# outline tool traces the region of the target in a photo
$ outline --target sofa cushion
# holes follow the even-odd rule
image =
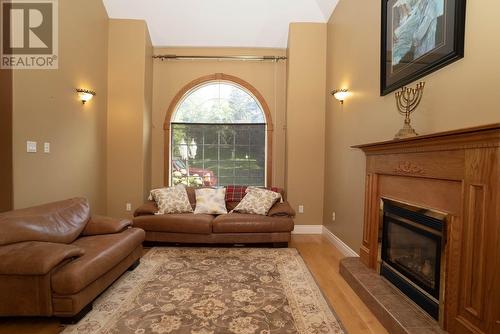
[[[133,226],[141,228],[147,231],[165,232],[184,233],[211,234],[212,230],[212,223],[214,216],[206,214],[181,213],[183,214],[150,215],[134,217]]]
[[[273,217],[249,214],[229,213],[229,214],[217,216],[213,222],[213,233],[258,233],[281,232],[289,232],[293,230],[294,226],[293,220],[289,217]]]
[[[7,245],[0,247],[0,275],[45,275],[55,267],[67,259],[78,257],[84,255],[84,250],[76,246],[59,243],[39,242],[33,240],[28,242],[23,242]]]
[[[153,200],[148,200],[148,201],[139,207],[134,211],[134,217],[145,215],[154,215],[157,211],[158,213],[158,208],[156,204]]]
[[[193,210],[195,210],[196,204],[196,193],[195,193],[197,189],[214,189],[211,187],[196,187],[189,186],[185,187],[188,198]]]
[[[74,198],[66,200],[51,203],[29,208],[7,212],[0,214],[0,245],[8,244],[25,241],[38,241],[69,244],[73,242],[80,234],[85,227],[90,217],[90,210],[88,201],[84,198]]]
[[[236,212],[248,214],[253,214],[266,215],[270,209],[277,201],[281,199],[281,194],[276,192],[263,189],[253,188],[248,188],[248,192],[238,205],[232,211]]]
[[[60,268],[53,274],[51,279],[52,289],[56,294],[63,295],[69,295],[77,293],[96,280],[110,270],[126,257],[134,250],[141,245],[145,237],[145,233],[142,229],[130,228],[120,233],[82,237],[75,241],[72,245],[76,246],[84,250],[84,255],[66,264]]]
[[[278,202],[274,204],[268,212],[267,216],[287,216],[291,217],[295,216],[295,211],[286,200],[283,202]]]
[[[133,223],[128,219],[120,219],[102,216],[98,216],[94,215],[87,224],[85,228],[82,232],[81,236],[85,236],[105,234],[118,233],[129,227]]]
[[[157,205],[159,210],[154,214],[165,214],[178,213],[193,212],[193,210],[187,194],[186,189],[183,185],[175,185],[177,186],[155,189],[151,190],[148,200],[154,199]]]
[[[230,201],[231,202],[226,202],[226,207],[228,211],[228,212],[233,210],[239,203],[240,202],[236,202]]]
[[[226,188],[201,188],[195,190],[196,198],[196,207],[194,211],[195,214],[226,214],[227,212],[225,198]]]

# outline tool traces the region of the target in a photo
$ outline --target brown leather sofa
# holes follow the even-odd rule
[[[133,226],[145,230],[146,234],[145,240],[149,245],[157,242],[176,243],[232,244],[272,243],[275,247],[286,247],[290,239],[294,226],[293,218],[296,214],[287,201],[277,203],[272,207],[267,216],[235,213],[231,213],[220,215],[196,214],[192,213],[153,215],[158,209],[154,201],[149,201],[134,211]],[[193,209],[196,203],[194,188],[186,187],[188,196]],[[226,206],[229,211],[235,208],[238,202],[226,202]],[[281,189],[279,191],[285,196]]]
[[[130,227],[131,221],[100,217],[91,217],[88,201],[82,197],[0,214],[0,316],[56,316],[70,318],[74,321],[79,319],[92,308],[91,302],[129,268],[135,268],[142,254],[143,230]]]

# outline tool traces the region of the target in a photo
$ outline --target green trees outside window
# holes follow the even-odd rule
[[[209,82],[192,90],[182,99],[177,108],[171,123],[171,184],[175,185],[180,183],[191,186],[220,186],[234,184],[264,186],[266,182],[266,126],[264,113],[261,106],[251,94],[238,85],[227,82]]]

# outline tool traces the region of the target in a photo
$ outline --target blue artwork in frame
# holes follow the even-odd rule
[[[464,53],[465,10],[466,0],[382,0],[381,64],[381,95],[385,95],[463,57]]]

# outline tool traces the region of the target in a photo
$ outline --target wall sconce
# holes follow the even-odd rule
[[[96,92],[91,90],[78,88],[77,87],[76,91],[79,97],[79,98],[82,102],[82,104],[84,104],[88,101],[92,99],[96,94]]]
[[[332,94],[335,98],[335,99],[339,100],[341,104],[343,104],[345,99],[349,96],[349,94],[348,89],[337,89],[331,91],[331,96]]]

